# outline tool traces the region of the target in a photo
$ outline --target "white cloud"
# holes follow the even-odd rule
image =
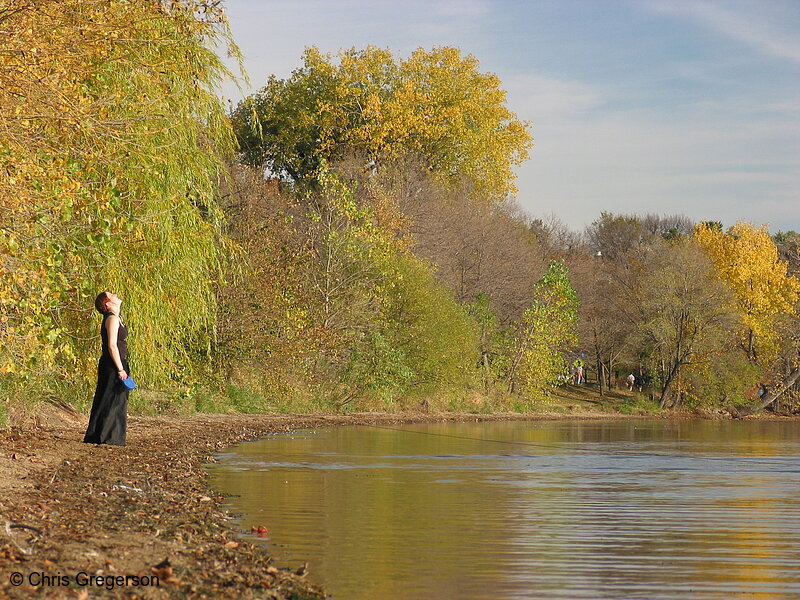
[[[598,106],[604,102],[603,93],[598,89],[580,82],[540,76],[527,73],[504,78],[502,86],[507,92],[508,105],[517,113],[520,118],[536,122],[571,116],[578,116],[585,111]]]
[[[796,96],[797,97],[783,99],[779,101],[766,104],[764,108],[771,111],[779,113],[784,113],[797,119],[800,114],[800,95]]]
[[[711,2],[670,2],[658,1],[649,5],[658,12],[683,16],[693,20],[766,54],[800,63],[800,39],[797,35],[796,28],[798,24],[797,14],[789,7],[778,2],[740,3],[727,3],[723,5]]]
[[[519,169],[520,204],[534,215],[556,213],[571,227],[579,229],[605,211],[625,213],[683,213],[695,220],[721,220],[728,224],[741,220],[770,224],[775,229],[797,229],[800,224],[800,206],[785,190],[796,190],[800,165],[795,140],[800,139],[800,127],[796,125],[780,128],[771,122],[755,123],[739,128],[730,127],[728,122],[697,115],[688,121],[677,123],[654,114],[598,113],[582,119],[543,120],[534,130],[536,142],[530,161]]]

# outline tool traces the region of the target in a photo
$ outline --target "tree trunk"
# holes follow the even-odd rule
[[[601,398],[604,394],[603,391],[603,381],[604,377],[603,370],[603,366],[602,360],[598,358],[597,363],[597,371],[598,387]]]
[[[482,351],[482,364],[484,372],[484,389],[487,394],[490,390],[492,381],[491,378],[491,371],[489,363],[489,352],[487,348]]]
[[[663,384],[662,391],[660,399],[660,408],[663,409],[667,408],[666,404],[668,399],[670,390],[670,386],[677,373],[680,366],[679,364],[672,367],[669,372],[665,379]]]
[[[607,362],[607,388],[610,393],[612,389],[612,383],[614,383],[614,387],[617,387],[615,383],[619,377],[615,374],[612,380],[612,373],[614,373],[614,361],[613,354],[609,353],[609,358]]]
[[[751,412],[756,412],[765,408],[771,404],[800,379],[800,366],[789,373],[782,383],[773,390],[765,394],[761,399],[758,406],[752,409]]]

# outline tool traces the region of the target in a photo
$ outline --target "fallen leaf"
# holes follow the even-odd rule
[[[308,564],[306,561],[302,566],[295,571],[295,575],[299,577],[305,577],[308,573]]]
[[[158,580],[166,581],[170,580],[173,576],[173,569],[168,559],[165,560],[152,567],[151,566],[151,571],[160,579]]]

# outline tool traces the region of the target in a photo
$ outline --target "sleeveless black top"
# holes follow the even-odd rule
[[[117,336],[117,347],[122,361],[126,360],[127,352],[127,347],[126,340],[128,333],[127,327],[120,321]],[[109,312],[110,313],[105,313],[101,327],[102,353],[102,357],[112,358],[109,351],[108,336],[106,322],[107,318],[114,314]]]

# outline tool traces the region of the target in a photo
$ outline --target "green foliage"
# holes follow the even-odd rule
[[[10,417],[9,410],[11,406],[12,396],[18,401],[16,397],[16,391],[12,388],[10,380],[7,378],[0,377],[0,428],[8,427],[10,424]]]
[[[227,388],[227,395],[231,406],[239,412],[248,413],[255,413],[264,412],[268,407],[267,403],[263,397],[252,387],[242,387],[231,384]]]
[[[684,404],[690,407],[702,408],[740,406],[756,399],[756,390],[760,375],[760,369],[748,359],[747,354],[736,349],[728,352],[724,352],[688,371],[685,384],[686,391]]]
[[[395,278],[387,300],[387,312],[391,337],[407,358],[408,367],[414,376],[413,384],[418,387],[433,389],[451,386],[464,387],[471,382],[478,357],[478,328],[465,309],[455,301],[451,292],[434,279],[433,273],[428,265],[409,255],[398,255],[395,261],[396,269]]]
[[[435,281],[430,267],[406,253],[390,233],[377,225],[374,210],[368,205],[360,205],[340,179],[327,171],[320,174],[324,201],[312,203],[312,220],[317,226],[311,235],[316,257],[309,271],[309,278],[319,295],[314,303],[321,330],[325,332],[326,345],[321,350],[323,376],[336,381],[330,400],[339,409],[366,393],[390,401],[412,388],[434,388],[465,382],[474,360],[475,335],[473,324],[448,291]]]
[[[653,414],[660,411],[660,407],[658,402],[647,397],[641,394],[634,394],[636,395],[624,397],[621,402],[614,407],[622,414],[635,415],[640,415]]]
[[[238,106],[233,119],[244,157],[256,171],[228,165],[237,144],[217,92],[226,70],[215,51],[222,44],[237,53],[221,11],[198,0],[151,2],[56,0],[6,0],[0,44],[0,338],[0,424],[8,420],[9,399],[34,406],[41,398],[77,398],[76,406],[87,409],[100,337],[91,299],[104,288],[120,293],[131,334],[130,359],[141,388],[130,401],[133,410],[323,410],[414,402],[479,411],[514,405],[522,411],[546,396],[567,368],[565,358],[576,344],[577,300],[565,264],[555,261],[535,287],[532,280],[550,251],[532,244],[530,223],[501,201],[514,193],[512,169],[526,158],[531,142],[526,125],[508,110],[498,77],[480,72],[477,59],[454,48],[418,49],[404,60],[374,46],[330,56],[309,48],[299,69],[286,80],[274,79]],[[702,261],[689,251],[686,218],[602,214],[588,232],[593,249],[601,251],[584,283],[595,291],[610,283],[621,308],[593,322],[595,336],[607,334],[617,316],[633,334],[615,330],[613,344],[596,343],[598,360],[641,355],[657,379],[689,405],[734,401],[753,392],[751,382],[763,373],[731,347],[730,314],[719,308],[728,301]],[[786,345],[779,339],[799,291],[762,232],[739,228],[723,235],[720,223],[699,228],[720,275],[735,289],[748,329],[750,359],[767,358]],[[295,184],[290,193],[263,179],[263,167]],[[788,231],[775,236],[790,254],[798,236]],[[229,226],[216,200],[230,196]],[[428,237],[424,244],[410,233],[424,223]],[[607,298],[597,297],[593,314],[605,314]],[[424,188],[442,197],[425,205]]]
[[[377,395],[381,400],[389,402],[397,395],[402,394],[414,377],[414,373],[408,365],[408,360],[402,349],[394,347],[380,332],[372,332],[353,345],[348,357],[348,362],[341,376],[342,383],[350,389],[351,395],[370,393]]]
[[[394,402],[401,394],[468,388],[474,376],[479,334],[475,322],[435,278],[431,266],[410,255],[402,218],[390,195],[373,182],[363,180],[361,189],[329,169],[328,162],[351,154],[373,161],[376,167],[413,155],[426,172],[449,183],[459,182],[482,200],[497,201],[514,192],[512,167],[524,160],[531,141],[525,126],[507,109],[497,76],[478,72],[478,60],[451,47],[417,51],[403,61],[376,47],[341,53],[338,63],[310,48],[303,68],[286,81],[271,80],[265,90],[241,104],[235,117],[247,159],[304,184],[267,214],[255,214],[259,198],[251,198],[250,213],[228,228],[217,202],[236,142],[217,92],[220,79],[229,74],[215,51],[221,44],[237,54],[221,9],[196,0],[137,3],[115,0],[99,2],[10,0],[2,25],[13,34],[2,39],[0,79],[0,164],[8,176],[0,181],[0,368],[4,385],[46,393],[52,376],[80,391],[79,405],[86,409],[99,345],[98,318],[90,304],[99,291],[111,289],[123,297],[131,366],[142,386],[130,404],[135,411],[187,410],[228,405],[242,411],[284,409],[288,398],[299,398],[307,407],[344,406],[361,396]],[[232,271],[241,275],[235,286],[224,280]]]
[[[513,336],[508,327],[501,327],[496,314],[490,307],[489,297],[484,294],[479,294],[475,300],[467,305],[467,311],[478,327],[479,337],[479,361],[477,367],[484,392],[489,393],[510,371]]]
[[[706,229],[712,231],[719,232],[723,232],[723,227],[722,222],[718,221],[714,221],[708,220],[710,221],[704,221],[698,224],[698,226]]]
[[[800,239],[800,234],[792,230],[787,231],[779,231],[772,236],[773,240],[776,244],[786,244],[791,242],[795,242]]]
[[[568,371],[566,356],[577,344],[578,299],[570,282],[567,268],[562,262],[552,261],[546,273],[535,285],[533,304],[523,313],[521,321],[516,328],[513,349],[512,369],[509,375],[510,390],[530,400],[546,396],[551,388],[557,385],[560,377]]]

